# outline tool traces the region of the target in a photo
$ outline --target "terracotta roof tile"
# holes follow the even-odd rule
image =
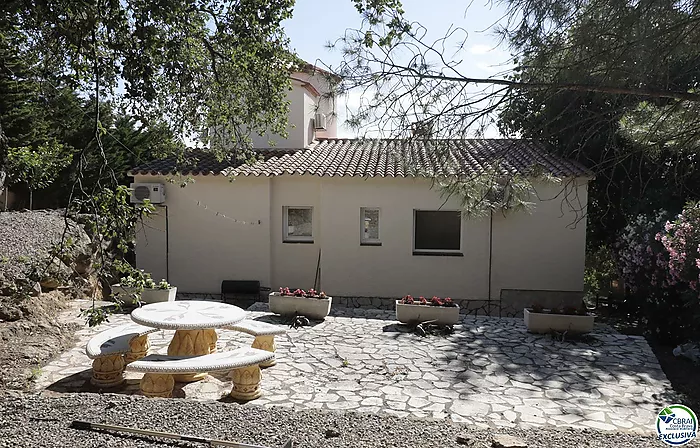
[[[501,173],[527,175],[535,166],[557,177],[591,176],[590,172],[578,163],[555,156],[546,144],[532,140],[508,139],[421,140],[331,139],[319,139],[306,149],[257,149],[264,159],[251,164],[234,164],[227,161],[217,161],[210,155],[202,156],[196,164],[178,167],[183,174],[226,174],[250,176],[302,175],[380,177],[402,177],[447,175],[460,176],[476,175],[495,168]],[[131,174],[172,174],[178,170],[171,159],[142,165],[133,169]]]

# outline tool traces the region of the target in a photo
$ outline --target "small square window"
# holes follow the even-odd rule
[[[312,230],[313,218],[313,207],[284,207],[283,217],[284,219],[284,241],[291,242],[313,242],[313,234]]]
[[[360,241],[362,245],[381,245],[380,234],[380,208],[366,208],[364,207],[360,209],[361,228],[360,226],[361,235],[361,239]]]
[[[432,211],[414,210],[414,251],[418,256],[421,252],[426,253],[438,253],[459,252],[461,248],[461,216],[459,211]]]

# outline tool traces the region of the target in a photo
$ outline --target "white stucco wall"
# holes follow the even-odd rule
[[[225,177],[195,176],[195,182],[182,189],[176,184],[165,183],[169,234],[168,280],[183,292],[219,293],[222,279],[258,279],[264,284],[270,284],[270,217],[269,208],[270,178],[243,178],[230,183]],[[149,222],[137,236],[137,267],[152,272],[165,272],[165,253],[163,232],[165,228],[165,208],[161,207],[155,226]],[[135,182],[158,182],[159,178],[148,176],[137,176]],[[251,223],[235,222],[230,218]],[[161,274],[155,278],[166,277]]]
[[[337,119],[336,114],[335,101],[332,96],[326,95],[332,88],[328,81],[328,78],[320,74],[316,74],[312,75],[308,73],[298,72],[291,75],[296,78],[311,83],[321,95],[316,101],[315,109],[319,112],[325,114],[327,118],[327,125],[326,130],[316,130],[316,138],[333,138],[337,137]]]
[[[326,137],[337,137],[337,121],[335,115],[335,106],[334,101],[323,95],[329,91],[330,87],[324,78],[319,75],[311,75],[304,73],[292,73],[292,90],[288,93],[287,98],[290,102],[290,110],[288,124],[288,137],[284,138],[268,133],[261,135],[254,134],[251,136],[254,147],[263,148],[270,146],[270,142],[274,142],[274,146],[280,148],[300,148],[307,147],[315,138]],[[313,120],[317,112],[324,113],[327,118],[327,130],[315,130]],[[322,96],[316,96],[302,85],[309,82]]]
[[[587,203],[587,182],[583,180],[571,180],[558,184],[541,184],[535,186],[537,204],[533,213],[515,213],[505,216],[494,213],[493,232],[492,296],[496,299],[501,288],[516,289],[570,291],[582,291],[585,262],[585,246],[586,230],[585,207]]]
[[[285,139],[278,135],[267,133],[263,135],[251,134],[253,146],[257,148],[263,148],[270,147],[272,141],[274,147],[281,148],[302,148],[307,146],[308,136],[306,123],[307,119],[306,114],[306,97],[309,91],[303,87],[299,81],[292,81],[292,88],[287,95],[287,99],[290,103],[289,108],[288,124],[287,129],[288,135]]]
[[[462,221],[461,235],[464,257],[413,256],[413,209],[437,210],[444,202],[436,191],[431,190],[429,181],[421,179],[385,178],[326,178],[321,179],[321,213],[323,245],[322,287],[334,294],[349,296],[372,296],[389,297],[402,295],[479,296],[486,294],[487,259],[488,241],[482,238],[488,227],[487,220]],[[380,207],[380,233],[382,246],[360,246],[360,207]],[[449,202],[443,205],[443,210],[458,209],[457,203]]]
[[[224,178],[197,176],[196,182],[183,189],[166,183],[169,233],[169,281],[178,286],[181,292],[218,293],[223,279],[257,280],[275,289],[284,286],[308,288],[313,286],[320,248],[321,252],[321,286],[329,295],[397,297],[405,294],[451,296],[455,298],[486,298],[489,290],[489,218],[462,221],[462,256],[413,256],[413,209],[457,209],[457,203],[443,200],[425,179],[381,178],[370,179],[304,176],[283,176],[272,178],[239,177],[232,184]],[[585,219],[570,229],[576,213],[566,210],[560,199],[552,199],[562,188],[538,185],[539,196],[543,199],[532,214],[495,215],[493,221],[493,239],[491,296],[497,298],[501,288],[561,290],[582,290],[585,247]],[[138,234],[137,265],[161,278],[165,268],[164,212],[160,214]],[[283,243],[283,206],[313,206],[313,244]],[[381,207],[380,227],[382,246],[360,246],[360,207]],[[578,200],[586,203],[586,183],[577,186]],[[241,221],[260,221],[261,225],[247,225],[216,215],[217,212]],[[152,176],[137,176],[136,182],[155,181]]]

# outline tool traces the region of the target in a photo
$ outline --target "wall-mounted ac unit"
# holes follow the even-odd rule
[[[157,183],[133,183],[129,186],[132,190],[131,197],[131,203],[143,203],[147,198],[153,204],[159,204],[165,202],[165,189],[163,184]]]
[[[322,113],[316,113],[314,117],[314,128],[318,130],[326,130],[327,124],[327,122],[326,115]]]

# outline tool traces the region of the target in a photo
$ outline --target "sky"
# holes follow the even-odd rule
[[[503,71],[508,57],[508,52],[489,28],[503,18],[505,8],[501,5],[496,5],[487,0],[457,1],[443,0],[402,0],[406,20],[418,22],[427,29],[427,40],[432,41],[443,36],[450,26],[457,26],[465,29],[468,34],[465,50],[458,56],[464,60],[459,69],[468,76],[483,78],[491,76]],[[284,23],[285,31],[291,41],[291,46],[299,56],[308,62],[334,67],[342,61],[342,56],[337,50],[333,51],[327,49],[326,44],[341,37],[347,28],[359,28],[361,24],[361,16],[357,13],[351,0],[297,0],[293,17]],[[358,93],[341,100],[337,107],[340,123],[338,130],[338,137],[354,137],[354,133],[343,125],[347,103],[351,110],[360,99]],[[498,136],[497,131],[493,129],[494,136]]]

